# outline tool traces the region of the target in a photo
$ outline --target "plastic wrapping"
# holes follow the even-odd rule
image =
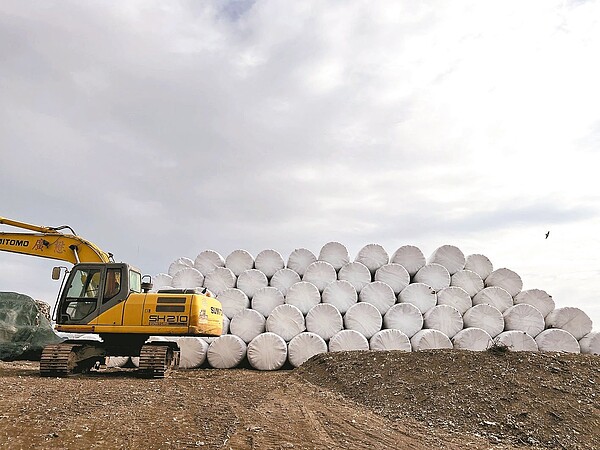
[[[155,275],[152,279],[153,288],[159,289],[157,288],[161,287],[168,287],[172,286],[172,282],[173,278],[172,276],[164,273],[160,273]]]
[[[294,284],[301,281],[300,275],[293,270],[288,268],[284,268],[277,271],[273,276],[270,281],[269,285],[276,288],[285,296],[289,288]]]
[[[303,314],[307,314],[310,309],[321,302],[321,298],[318,288],[311,283],[303,281],[302,282],[296,283],[290,287],[285,298],[285,303],[297,307]]]
[[[381,267],[389,263],[389,256],[385,249],[381,245],[377,244],[368,244],[361,249],[358,253],[355,261],[363,264],[368,268],[372,275]]]
[[[463,329],[463,320],[460,312],[454,307],[447,305],[438,305],[427,311],[424,315],[424,328],[429,329],[434,329],[440,331],[450,338],[451,338],[456,334]]]
[[[343,321],[342,316],[336,307],[330,304],[322,303],[314,306],[308,313],[305,319],[307,331],[316,334],[326,341],[338,332],[343,329]]]
[[[386,329],[396,329],[401,331],[410,338],[417,332],[423,328],[423,316],[419,309],[414,305],[410,303],[399,303],[391,307],[383,317],[383,327]]]
[[[339,270],[338,277],[339,280],[344,280],[350,282],[354,287],[357,293],[360,293],[361,289],[367,284],[371,282],[371,274],[368,268],[361,263],[357,262],[352,262],[345,265]]]
[[[597,355],[600,355],[600,331],[592,331],[579,340],[580,347],[581,349],[581,353]]]
[[[436,305],[437,301],[436,291],[431,287],[422,283],[411,283],[398,295],[398,301],[404,303],[410,303],[414,305],[419,309],[421,313],[424,313]]]
[[[452,343],[448,337],[443,333],[437,330],[431,329],[423,329],[415,334],[411,339],[411,343],[413,351],[417,351],[437,349],[452,349],[453,347]]]
[[[298,367],[313,356],[322,353],[326,353],[328,349],[325,340],[320,336],[311,332],[303,332],[294,337],[288,344],[288,360],[293,367]]]
[[[235,288],[229,288],[221,292],[217,297],[221,304],[224,315],[231,319],[236,314],[246,308],[250,308],[250,302],[246,294],[242,290]]]
[[[471,297],[463,288],[455,286],[450,286],[437,292],[437,305],[448,305],[454,307],[463,315],[467,310],[473,306]]]
[[[506,331],[512,330],[516,330],[525,332],[534,338],[545,329],[544,317],[535,307],[528,304],[518,304],[506,309],[503,313]]]
[[[333,241],[325,244],[321,249],[319,255],[318,259],[329,263],[338,271],[345,265],[350,262],[349,254],[347,248],[342,244],[338,242]]]
[[[472,298],[474,296],[485,287],[483,281],[480,276],[476,273],[470,270],[464,269],[453,274],[451,278],[450,286],[462,287]]]
[[[464,254],[458,247],[450,245],[443,245],[435,250],[430,257],[427,264],[436,263],[442,265],[447,269],[450,275],[452,275],[459,271],[464,269],[466,260]]]
[[[255,269],[251,269],[245,271],[240,274],[237,280],[237,288],[241,290],[246,294],[249,299],[252,299],[253,295],[260,289],[268,286],[268,280],[264,273],[259,270]]]
[[[221,335],[229,334],[230,319],[224,314],[222,317],[223,317],[223,323]]]
[[[297,273],[300,277],[304,275],[306,268],[311,264],[317,260],[316,256],[309,250],[304,248],[300,248],[294,250],[289,256],[287,264],[287,268]]]
[[[330,352],[342,351],[365,350],[369,350],[369,343],[366,337],[359,332],[354,330],[342,330],[336,334],[329,340],[328,347]]]
[[[528,304],[535,307],[545,317],[555,309],[555,303],[552,297],[548,293],[543,290],[537,289],[531,289],[522,291],[514,297],[514,304]]]
[[[426,264],[426,260],[422,252],[418,247],[410,245],[406,245],[397,249],[390,259],[390,263],[396,263],[402,265],[408,272],[411,277],[415,275],[419,269],[420,269]]]
[[[484,330],[493,338],[500,334],[504,329],[504,318],[501,312],[496,308],[487,304],[480,304],[474,306],[465,312],[463,316],[464,328],[471,327],[480,328]]]
[[[261,313],[265,318],[269,316],[273,310],[278,306],[284,304],[284,296],[279,289],[272,287],[264,287],[256,292],[252,299],[251,305],[253,309]]]
[[[255,261],[255,268],[259,270],[264,273],[267,278],[271,278],[277,271],[285,267],[285,263],[280,253],[275,250],[271,249],[267,249],[262,251],[256,256]]]
[[[281,368],[285,363],[287,359],[287,347],[286,343],[281,337],[274,333],[267,332],[256,337],[248,344],[247,355],[249,363],[256,369],[266,371],[276,370]]]
[[[222,292],[227,289],[234,288],[236,285],[236,277],[234,273],[229,269],[225,267],[217,267],[205,276],[204,281],[204,286],[212,292],[217,296]]]
[[[177,271],[173,277],[172,284],[173,287],[179,289],[191,289],[198,288],[202,287],[204,282],[204,278],[203,274],[196,269],[192,267],[187,267],[181,269]]]
[[[130,358],[126,356],[110,356],[106,357],[105,362],[107,368],[121,368],[125,366],[129,361]]]
[[[456,349],[474,351],[484,351],[491,347],[493,343],[491,336],[484,330],[480,328],[466,328],[458,332],[451,340],[454,348]]]
[[[357,302],[358,298],[357,293],[354,287],[350,282],[343,280],[338,280],[327,286],[323,292],[322,297],[322,302],[325,303],[331,304],[337,308],[341,314],[345,314],[350,307]]]
[[[168,274],[172,277],[180,270],[185,268],[189,268],[194,266],[194,261],[189,258],[185,257],[180,257],[173,261],[170,265],[168,270]]]
[[[467,256],[464,269],[470,270],[476,273],[485,281],[488,276],[493,272],[493,265],[489,259],[485,255],[477,254],[474,254]]]
[[[194,267],[198,270],[205,276],[212,272],[216,267],[225,267],[225,260],[220,254],[215,251],[211,250],[205,250],[198,254],[194,261]]]
[[[375,281],[380,281],[385,283],[392,288],[395,295],[398,295],[410,282],[410,276],[404,267],[395,263],[389,263],[379,268],[376,272],[374,278]]]
[[[494,340],[495,345],[502,345],[508,347],[509,350],[514,351],[524,351],[533,352],[538,351],[538,346],[533,337],[522,331],[513,330],[500,333]]]
[[[381,315],[384,315],[389,309],[392,306],[396,303],[396,297],[391,287],[380,281],[375,281],[364,286],[359,295],[359,301],[369,303],[376,307]]]
[[[288,304],[277,306],[268,317],[266,321],[266,330],[277,334],[283,338],[287,342],[288,342],[299,333],[305,331],[305,318],[301,311],[295,306]]]
[[[547,328],[558,328],[567,331],[573,335],[576,339],[580,339],[584,336],[592,331],[592,322],[588,315],[579,308],[571,307],[562,307],[554,310],[545,317],[545,323]]]
[[[344,328],[348,330],[354,330],[360,332],[364,337],[368,339],[374,335],[377,331],[381,330],[383,321],[380,313],[375,306],[368,303],[357,303],[349,308],[344,317]]]
[[[207,353],[207,358],[211,367],[221,369],[228,369],[236,367],[241,363],[246,356],[247,349],[247,345],[240,337],[230,334],[218,337],[210,344]]]
[[[206,361],[206,357],[209,345],[207,342],[202,339],[197,337],[180,337],[175,339],[179,346],[180,350],[180,357],[179,368],[184,369],[192,369],[199,368]]]
[[[225,267],[229,268],[235,275],[236,277],[245,271],[249,270],[254,268],[254,257],[247,251],[242,249],[238,249],[230,253],[225,260]]]
[[[409,337],[401,331],[396,329],[385,329],[377,332],[370,338],[369,343],[370,350],[397,350],[410,352],[412,348]]]
[[[450,286],[451,277],[448,271],[443,265],[432,263],[424,266],[414,275],[414,282],[425,284],[433,288],[436,292],[446,287]]]
[[[497,286],[506,290],[513,298],[522,291],[523,284],[521,277],[515,272],[506,268],[501,268],[493,271],[485,280],[486,287],[491,286]]]
[[[230,322],[229,327],[230,333],[240,337],[244,342],[248,343],[257,336],[265,331],[266,318],[259,312],[252,309],[245,309],[234,315]]]
[[[306,269],[302,279],[304,281],[310,282],[317,287],[320,293],[332,282],[337,280],[337,275],[336,271],[332,265],[324,261],[317,261],[310,264]]]
[[[575,353],[580,353],[580,348],[579,343],[575,337],[570,333],[562,329],[555,328],[553,329],[548,329],[542,332],[535,337],[536,342],[540,351]]]
[[[493,306],[503,313],[507,309],[513,306],[513,299],[510,293],[504,289],[498,286],[492,286],[484,288],[472,298],[473,305],[486,304]]]

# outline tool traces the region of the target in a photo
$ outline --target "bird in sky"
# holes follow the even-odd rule
[[[547,239],[549,237],[550,231],[549,231],[545,234],[545,238]]]

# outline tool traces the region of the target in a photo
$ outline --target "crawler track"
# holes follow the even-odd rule
[[[64,377],[73,372],[75,367],[74,354],[74,349],[79,346],[75,344],[70,344],[60,343],[62,344],[49,345],[44,348],[41,356],[40,365],[40,375],[47,377]]]
[[[171,348],[167,346],[155,345],[144,345],[140,350],[139,371],[140,375],[149,378],[164,378],[165,374],[170,370],[173,357],[173,352]]]

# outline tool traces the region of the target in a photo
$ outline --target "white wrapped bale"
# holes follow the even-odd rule
[[[478,274],[484,281],[493,271],[493,266],[490,260],[485,255],[477,254],[474,254],[467,256],[464,269],[470,270]]]
[[[175,339],[180,349],[180,355],[179,368],[184,369],[193,369],[198,368],[206,361],[206,357],[209,345],[207,342],[200,338],[196,337],[179,337]]]
[[[493,286],[501,287],[511,294],[513,298],[522,291],[523,284],[521,277],[515,272],[506,268],[501,268],[493,271],[485,280],[486,287]]]
[[[246,343],[248,343],[265,331],[266,318],[261,313],[252,309],[244,309],[235,315],[231,320],[229,326],[230,335],[231,334],[238,336]]]
[[[196,269],[192,267],[188,267],[180,270],[176,272],[173,278],[172,284],[174,288],[181,289],[192,289],[202,287],[204,282],[204,278],[203,274]]]
[[[534,338],[545,329],[544,317],[535,307],[528,304],[518,304],[506,309],[503,313],[506,331],[514,330],[526,332],[526,333]]]
[[[255,261],[255,268],[259,270],[264,273],[266,277],[270,279],[277,271],[285,267],[285,263],[280,253],[275,250],[271,249],[267,249],[262,251],[256,256]]]
[[[370,271],[372,275],[381,267],[389,262],[389,255],[381,245],[377,244],[368,244],[361,249],[358,253],[354,261],[361,263],[367,267]]]
[[[252,308],[262,314],[266,319],[276,307],[284,304],[285,302],[284,296],[279,289],[272,287],[264,287],[256,292],[251,301]]]
[[[240,337],[231,334],[218,337],[210,344],[207,353],[207,358],[211,367],[219,369],[230,369],[238,366],[246,356],[247,349],[247,345]]]
[[[110,357],[106,357],[105,362],[107,368],[121,368],[125,366],[129,361],[129,357],[117,356],[108,356]]]
[[[255,369],[259,370],[268,371],[280,369],[285,363],[288,355],[286,342],[281,337],[274,333],[267,332],[256,337],[248,344],[247,353],[248,361]]]
[[[222,331],[221,335],[229,334],[229,330],[230,320],[224,313],[223,315],[223,324]]]
[[[498,286],[492,286],[484,288],[472,298],[473,305],[487,304],[495,307],[501,312],[503,312],[507,309],[513,306],[513,299],[510,293],[504,289]]]
[[[349,308],[344,317],[344,328],[348,330],[352,330],[360,332],[364,337],[368,339],[374,335],[377,331],[381,330],[383,321],[380,313],[375,306],[368,303],[357,303]]]
[[[170,265],[168,270],[168,274],[172,277],[179,271],[185,268],[189,268],[194,266],[194,263],[190,258],[182,257],[173,261]]]
[[[361,289],[367,284],[371,282],[371,274],[369,270],[366,266],[361,263],[357,262],[346,263],[339,271],[338,276],[338,280],[344,280],[350,282],[354,287],[357,293],[360,293]]]
[[[563,308],[558,308],[548,314],[545,318],[545,323],[547,328],[558,328],[567,331],[573,335],[576,339],[580,339],[592,331],[592,322],[588,315],[579,308],[571,307],[561,307]]]
[[[369,343],[370,350],[397,350],[410,352],[412,348],[409,337],[401,331],[396,329],[385,329],[377,332],[370,338]]]
[[[356,290],[350,282],[343,280],[338,280],[327,286],[323,292],[322,297],[323,303],[331,304],[337,308],[341,314],[345,314],[350,307],[358,301],[358,298]]]
[[[318,354],[328,352],[327,344],[321,336],[311,332],[303,332],[294,337],[288,344],[288,360],[293,367],[298,367],[312,357]]]
[[[407,270],[399,264],[393,263],[389,263],[379,268],[376,272],[374,278],[375,281],[380,281],[385,283],[391,287],[395,295],[398,295],[410,282],[410,276]]]
[[[234,273],[229,269],[225,267],[217,267],[206,275],[204,281],[204,286],[207,288],[217,296],[225,290],[227,289],[234,288],[236,284],[236,277]]]
[[[451,279],[450,286],[454,286],[459,287],[463,289],[472,297],[474,296],[485,287],[484,282],[478,274],[469,270],[465,269],[452,274]]]
[[[544,331],[537,335],[535,338],[539,351],[575,353],[580,353],[580,348],[579,343],[575,337],[570,333],[562,329],[552,328]]]
[[[317,287],[320,293],[331,283],[337,280],[337,273],[334,267],[330,264],[324,261],[317,261],[312,263],[307,267],[301,280],[311,283]]]
[[[288,268],[284,268],[277,271],[273,276],[270,281],[270,286],[277,288],[285,297],[289,288],[294,284],[301,281],[300,275],[293,270]]]
[[[268,279],[264,273],[257,269],[252,269],[244,271],[240,274],[237,280],[237,288],[244,292],[250,300],[258,290],[268,286]]]
[[[421,250],[417,247],[410,245],[406,245],[397,249],[390,259],[390,263],[396,263],[402,265],[408,272],[411,277],[415,275],[426,263],[426,260]]]
[[[247,250],[239,249],[235,250],[228,255],[225,260],[225,267],[229,268],[235,275],[236,277],[245,271],[249,270],[254,268],[254,258]]]
[[[435,290],[431,287],[422,283],[411,283],[398,295],[398,301],[402,303],[408,303],[412,304],[418,308],[422,314],[435,306],[437,302],[437,298]]]
[[[552,311],[555,309],[555,303],[552,297],[548,293],[543,290],[537,289],[531,289],[522,291],[514,297],[514,304],[528,304],[535,307],[545,317]]]
[[[432,263],[424,266],[414,275],[414,282],[425,284],[433,288],[436,292],[446,287],[450,286],[451,277],[448,271],[443,265]]]
[[[152,280],[153,286],[156,290],[161,287],[171,287],[173,278],[172,276],[164,273],[160,273],[156,275],[152,278]]]
[[[417,332],[423,328],[423,316],[419,309],[414,305],[410,303],[397,303],[388,310],[383,318],[383,327],[386,329],[396,329],[401,331],[410,338]]]
[[[330,304],[324,303],[313,306],[306,316],[305,321],[307,331],[316,334],[326,341],[327,341],[338,332],[343,329],[343,321],[342,316],[336,307]]]
[[[316,286],[308,282],[303,281],[294,284],[289,289],[285,298],[285,303],[297,307],[305,316],[311,308],[321,302],[321,297],[319,291]]]
[[[522,331],[514,330],[506,331],[498,335],[494,340],[495,345],[505,346],[512,351],[521,351],[534,352],[538,351],[538,346],[533,337]]]
[[[396,298],[392,288],[385,283],[379,281],[375,281],[364,286],[359,295],[359,301],[369,303],[377,308],[380,314],[383,315],[396,303]]]
[[[484,330],[480,328],[465,328],[457,333],[451,340],[455,349],[474,351],[484,351],[491,347],[493,343],[491,336]]]
[[[347,248],[343,244],[334,241],[325,244],[321,249],[319,255],[318,260],[324,261],[329,263],[338,271],[345,265],[350,262],[349,254]]]
[[[287,268],[297,273],[300,277],[303,276],[308,266],[317,260],[316,256],[309,250],[304,248],[300,248],[294,250],[290,255],[288,259]]]
[[[454,307],[463,315],[467,310],[473,306],[471,297],[463,288],[455,286],[450,286],[437,292],[437,305],[448,305]]]
[[[239,312],[246,308],[250,308],[250,301],[247,296],[242,290],[235,288],[229,288],[221,292],[217,297],[221,304],[224,315],[231,319]]]
[[[415,334],[411,339],[411,344],[413,351],[417,351],[437,349],[452,349],[453,347],[452,343],[448,337],[443,333],[434,329],[423,329]]]
[[[194,267],[206,276],[210,273],[216,268],[225,266],[225,261],[223,257],[217,252],[212,250],[205,250],[198,254],[194,261]]]
[[[592,331],[579,340],[580,347],[581,349],[581,353],[597,355],[600,355],[600,331]]]
[[[493,338],[500,334],[504,329],[504,318],[501,312],[496,308],[487,304],[480,304],[474,306],[465,312],[463,316],[464,327],[466,328],[471,327],[480,328],[484,330]]]
[[[277,306],[268,317],[266,321],[266,332],[272,332],[280,336],[287,342],[288,342],[294,337],[305,330],[305,319],[303,313],[295,306],[288,304]]]
[[[466,260],[464,254],[458,247],[450,245],[443,245],[435,250],[430,257],[427,264],[436,263],[442,265],[447,269],[450,275],[452,275],[459,271],[464,269]]]
[[[341,330],[330,339],[328,346],[330,352],[360,350],[369,350],[369,342],[360,332],[353,330]]]
[[[442,332],[449,338],[451,338],[463,329],[463,320],[460,312],[454,307],[447,305],[438,305],[428,310],[424,315],[424,328],[429,329],[434,329]]]

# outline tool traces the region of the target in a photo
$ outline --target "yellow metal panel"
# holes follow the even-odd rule
[[[121,325],[123,320],[123,316],[124,306],[126,302],[120,302],[108,310],[99,315],[96,321],[97,325]]]
[[[142,325],[142,316],[144,305],[144,301],[147,294],[136,294],[134,293],[129,295],[129,296],[124,303],[123,324],[125,326],[138,326]]]

